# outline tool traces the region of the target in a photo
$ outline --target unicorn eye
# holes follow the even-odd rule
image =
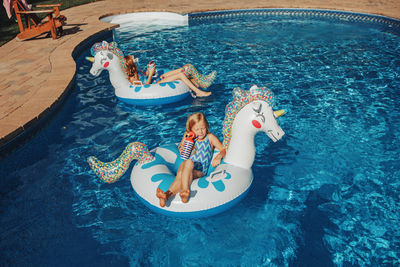
[[[254,103],[253,107],[253,111],[257,112],[255,113],[260,113],[262,108],[262,104],[260,103]]]
[[[260,103],[254,103],[253,107],[253,111],[257,113],[256,116],[256,117],[261,119],[262,122],[265,122],[265,117],[263,113],[262,111],[261,113],[262,108],[262,104]]]

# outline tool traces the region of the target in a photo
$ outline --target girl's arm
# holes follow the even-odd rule
[[[146,82],[146,84],[151,84],[152,82],[153,75],[155,74],[156,68],[155,63],[151,64],[150,62],[147,67],[146,74],[148,78]],[[149,65],[150,64],[152,65]]]
[[[152,82],[152,76],[148,76],[148,78],[146,82],[146,84],[151,84]]]
[[[226,155],[226,151],[222,144],[216,136],[210,133],[209,136],[209,138],[211,145],[218,149],[220,151],[212,161],[211,163],[213,167],[214,167],[218,166],[221,162],[222,158]]]

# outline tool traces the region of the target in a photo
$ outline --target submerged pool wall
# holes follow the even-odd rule
[[[236,10],[216,11],[193,13],[188,14],[189,16],[189,26],[207,23],[218,23],[235,20],[239,20],[251,17],[257,19],[272,18],[270,19],[279,18],[288,18],[292,17],[297,18],[312,19],[332,21],[346,23],[355,23],[367,25],[381,30],[400,35],[400,20],[383,16],[343,11],[312,9],[250,9],[246,10]]]

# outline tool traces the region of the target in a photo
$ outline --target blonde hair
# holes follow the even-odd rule
[[[137,78],[137,67],[136,63],[133,59],[133,56],[131,55],[129,55],[124,57],[126,66],[126,72],[128,77],[133,77]]]
[[[200,122],[203,121],[206,126],[207,134],[209,133],[209,124],[206,118],[203,113],[199,112],[198,113],[194,113],[190,115],[189,116],[186,123],[186,131],[188,132],[192,131],[192,128],[195,124]]]

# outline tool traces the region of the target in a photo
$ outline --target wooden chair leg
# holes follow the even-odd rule
[[[48,20],[49,18],[50,30],[52,38],[53,39],[57,39],[57,35],[55,26],[54,22],[55,23],[53,19],[53,16],[50,14],[49,13]]]

